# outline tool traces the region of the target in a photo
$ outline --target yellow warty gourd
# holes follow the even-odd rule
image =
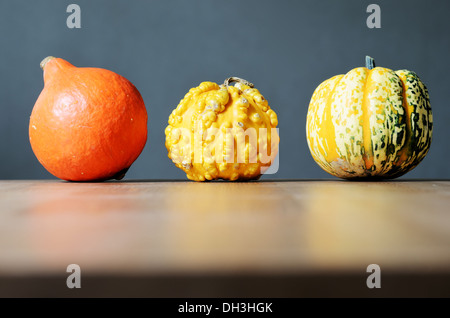
[[[267,101],[251,83],[236,77],[230,77],[221,85],[211,82],[203,82],[197,87],[190,89],[169,117],[169,124],[165,130],[166,140],[165,144],[168,151],[168,156],[178,168],[182,169],[190,180],[201,181],[218,179],[233,180],[245,180],[258,179],[268,168],[274,160],[278,151],[279,137],[276,127],[278,122],[276,113],[270,108]],[[236,81],[235,87],[229,84]]]

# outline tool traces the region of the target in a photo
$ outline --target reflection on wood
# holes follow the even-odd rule
[[[450,182],[439,181],[409,182],[358,182],[336,181],[260,182],[239,183],[221,182],[198,183],[192,182],[135,182],[71,183],[56,181],[1,181],[0,189],[0,271],[5,274],[62,272],[71,263],[79,264],[85,273],[120,273],[124,274],[151,273],[301,273],[319,271],[354,270],[363,272],[368,264],[375,263],[384,268],[400,271],[407,269],[427,271],[433,268],[448,272],[450,265]]]

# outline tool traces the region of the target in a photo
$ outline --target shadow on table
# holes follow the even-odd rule
[[[324,179],[317,178],[315,179],[265,179],[246,181],[233,181],[221,180],[203,181],[203,183],[219,183],[223,182],[240,183],[257,183],[292,182],[342,182],[347,183],[370,182],[374,183],[381,182],[446,182],[450,181],[450,179],[372,179],[350,180],[340,179],[336,178]],[[145,182],[149,183],[156,182],[154,183],[163,182],[181,182],[196,183],[196,181],[192,181],[187,179],[129,179],[125,180],[111,180],[99,183],[130,183]]]

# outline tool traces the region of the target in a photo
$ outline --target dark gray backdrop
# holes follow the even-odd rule
[[[173,165],[164,146],[164,132],[169,114],[188,90],[205,80],[221,82],[228,76],[242,77],[254,83],[278,114],[280,133],[280,167],[278,173],[264,178],[330,178],[315,163],[310,155],[305,138],[305,125],[307,108],[314,89],[325,79],[363,65],[365,54],[376,58],[377,65],[395,69],[406,68],[417,72],[429,89],[434,117],[434,136],[430,152],[423,162],[405,177],[410,178],[450,178],[450,169],[448,165],[450,121],[450,76],[450,0],[419,1],[405,0],[387,1],[335,0],[285,1],[238,0],[228,1],[195,0],[137,1],[56,1],[26,1],[0,0],[0,106],[0,179],[28,179],[53,178],[39,163],[32,152],[28,139],[29,114],[44,84],[39,62],[48,55],[64,58],[75,65],[107,68],[127,77],[142,93],[149,115],[149,137],[144,151],[127,174],[127,179],[185,179],[184,173]],[[366,8],[371,2],[381,5],[382,29],[366,28]],[[67,29],[66,24],[66,8],[71,2],[81,6],[81,29]]]

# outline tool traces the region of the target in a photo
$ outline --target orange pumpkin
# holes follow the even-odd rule
[[[143,99],[133,84],[125,78],[109,70],[97,68],[79,68],[60,58],[49,57],[40,62],[44,73],[44,88],[34,106],[29,123],[29,136],[32,149],[40,163],[52,174],[61,179],[73,181],[86,181],[114,179],[121,179],[142,151],[147,139],[147,114]]]

